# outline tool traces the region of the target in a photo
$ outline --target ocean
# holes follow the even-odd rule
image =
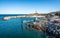
[[[26,28],[27,24],[30,24],[28,23],[21,23],[25,20],[30,21],[28,20],[33,20],[33,23],[35,18],[18,18],[12,19],[5,21],[7,20],[3,20],[3,17],[8,16],[21,16],[26,14],[0,14],[0,38],[45,38],[45,35],[43,31],[39,31],[34,29],[29,29],[27,30]]]

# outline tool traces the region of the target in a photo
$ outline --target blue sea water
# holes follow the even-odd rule
[[[4,19],[3,21],[3,17],[8,16],[17,16],[21,15],[19,16],[24,15],[26,14],[11,14],[13,15],[9,14],[10,15],[6,14],[1,14],[0,17],[0,38],[45,38],[45,36],[44,32],[40,31],[39,31],[32,29],[27,30],[25,27],[27,26],[26,23],[22,23],[24,19],[25,20],[33,20],[33,22],[35,18],[17,18],[5,21]]]

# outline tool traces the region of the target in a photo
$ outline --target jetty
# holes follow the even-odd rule
[[[24,18],[25,17],[26,18],[31,17],[29,18],[33,17],[37,19],[39,17],[45,18],[46,16],[46,14],[41,14],[36,13],[32,14],[27,14],[23,16],[7,16],[2,19],[5,20],[9,20],[15,18]]]

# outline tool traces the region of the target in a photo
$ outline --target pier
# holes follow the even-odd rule
[[[7,16],[2,19],[5,20],[9,20],[15,18],[24,18],[25,17],[26,18],[31,17],[29,18],[33,17],[37,19],[39,17],[45,18],[46,16],[46,14],[38,14],[34,13],[36,14],[27,14],[23,16]]]

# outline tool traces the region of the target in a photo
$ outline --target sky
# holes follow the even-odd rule
[[[37,13],[35,12],[44,14],[45,12],[45,14],[50,12],[59,11],[60,9],[60,0],[0,0],[0,14],[24,14]]]

